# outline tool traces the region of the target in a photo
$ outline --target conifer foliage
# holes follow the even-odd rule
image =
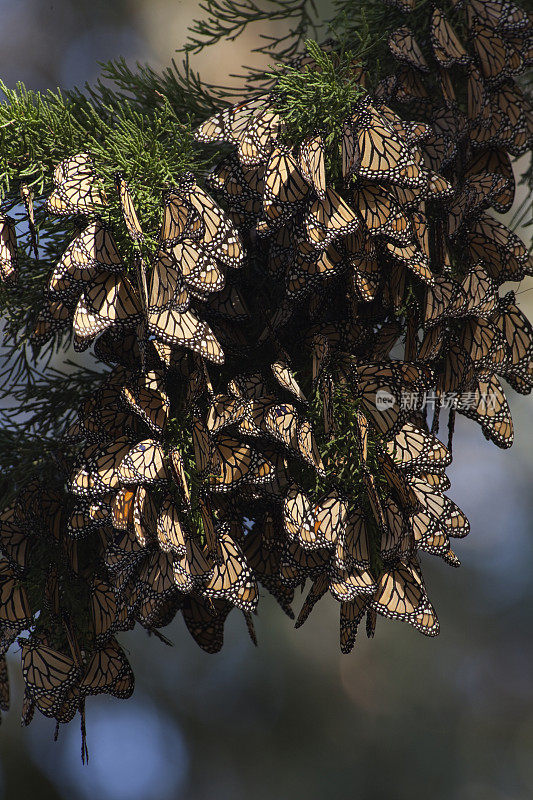
[[[222,648],[225,620],[230,612],[242,615],[252,639],[262,591],[270,592],[289,617],[296,588],[308,588],[295,624],[299,627],[326,593],[339,604],[341,652],[351,652],[361,620],[372,637],[378,615],[407,622],[425,635],[436,636],[440,627],[421,572],[427,553],[459,567],[451,542],[469,533],[468,519],[448,495],[455,414],[470,417],[499,448],[513,444],[513,426],[502,380],[525,395],[533,388],[533,331],[513,294],[499,288],[533,274],[533,261],[523,241],[496,216],[511,209],[514,199],[513,159],[532,150],[533,116],[527,73],[532,61],[533,22],[521,8],[506,0],[388,0],[339,3],[321,45],[309,37],[321,31],[306,2],[232,3],[210,0],[207,19],[195,23],[185,49],[193,53],[257,20],[285,18],[292,34],[263,48],[277,64],[268,72],[248,71],[239,99],[203,83],[187,64],[158,75],[146,67],[133,74],[121,60],[107,66],[103,82],[85,91],[42,95],[5,88],[0,120],[3,201],[0,223],[1,297],[5,336],[0,472],[3,507],[0,517],[0,707],[10,704],[5,652],[19,646],[25,687],[22,721],[28,725],[35,710],[62,723],[84,713],[87,696],[105,692],[126,699],[134,689],[134,672],[116,636],[138,624],[156,635],[179,614],[201,648],[213,654]],[[437,436],[445,414],[449,420],[446,446]]]

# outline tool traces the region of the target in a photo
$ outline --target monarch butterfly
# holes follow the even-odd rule
[[[0,552],[15,569],[18,567],[24,569],[27,565],[30,549],[30,542],[27,532],[23,523],[18,521],[17,515],[15,507],[12,505],[5,509],[0,515]]]
[[[439,392],[445,393],[460,392],[466,389],[471,383],[475,376],[475,372],[473,363],[467,352],[456,344],[452,342],[447,350],[445,359],[437,377],[437,388]]]
[[[82,233],[73,240],[61,258],[54,270],[48,286],[49,292],[69,296],[79,291],[83,288],[80,284],[92,281],[103,268],[106,272],[120,271],[123,267],[122,262],[111,233],[101,220],[96,219],[87,226]]]
[[[428,514],[424,509],[408,516],[407,525],[412,536],[417,549],[436,555],[443,557],[449,552],[450,546],[450,540],[448,534],[441,529],[441,524],[439,519]]]
[[[288,391],[298,399],[305,403],[307,402],[306,398],[293,375],[288,365],[282,361],[276,361],[271,366],[273,374],[280,386]]]
[[[505,377],[517,375],[527,383],[533,380],[533,329],[526,317],[516,305],[514,293],[510,292],[500,301],[499,306],[490,318],[491,322],[501,333],[505,339],[508,357],[505,369]],[[524,386],[519,389],[524,393]]]
[[[385,361],[389,356],[400,335],[401,331],[400,327],[396,321],[385,323],[380,327],[375,336],[371,349],[371,356],[374,361]]]
[[[353,270],[352,276],[353,286],[357,297],[366,302],[372,301],[375,297],[379,287],[381,272],[377,256],[377,252],[371,237],[365,235],[361,249],[353,252],[354,245],[353,236],[348,236],[344,243],[346,251],[348,263]]]
[[[66,327],[72,320],[72,310],[64,303],[58,300],[54,300],[49,302],[46,306],[42,308],[38,315],[35,327],[30,337],[31,344],[38,346],[42,344],[49,339],[52,334]]]
[[[365,518],[362,512],[356,508],[351,508],[348,514],[344,528],[339,533],[336,543],[334,555],[335,566],[340,570],[348,572],[355,570],[368,570],[370,566],[370,554],[368,532]]]
[[[466,134],[466,118],[456,110],[452,110],[445,105],[434,110],[432,114],[432,124],[433,132],[422,146],[424,158],[429,167],[437,172],[442,171],[455,157],[459,143]]]
[[[79,413],[79,420],[80,430],[88,442],[102,444],[113,441],[117,438],[127,434],[134,436],[139,428],[134,415],[122,409],[118,394],[114,389],[100,390],[97,395],[84,403]]]
[[[156,379],[152,381],[152,385],[139,385],[135,387],[123,387],[121,395],[126,402],[155,433],[160,434],[165,426],[168,418],[170,403],[168,396],[162,388],[162,382],[156,378],[159,377],[154,372],[146,374],[146,378],[151,375]],[[145,380],[145,384],[149,382]]]
[[[197,141],[209,143],[222,142],[237,143],[239,159],[242,164],[248,166],[260,163],[268,156],[269,148],[272,141],[276,139],[281,127],[281,122],[279,116],[271,107],[270,95],[263,95],[225,110],[206,120],[195,132],[195,137]]]
[[[433,51],[436,59],[443,67],[448,68],[455,65],[464,65],[469,63],[470,58],[463,46],[460,42],[445,16],[440,9],[435,8],[432,15],[430,32]]]
[[[490,101],[491,111],[498,117],[503,117],[503,123],[498,126],[497,143],[518,158],[528,150],[533,134],[533,123],[530,105],[517,85],[513,82],[508,81],[498,87],[497,91],[490,95]]]
[[[327,188],[325,200],[317,199],[311,204],[304,218],[304,224],[308,240],[316,249],[326,249],[330,243],[340,236],[344,236],[357,230],[360,226],[360,222],[353,209],[348,206],[345,202],[332,188]]]
[[[508,33],[521,31],[527,29],[530,23],[527,12],[508,0],[488,0],[488,2],[481,0],[468,0],[467,11],[469,23],[477,17],[490,27],[496,29],[500,29]]]
[[[506,354],[505,343],[500,332],[487,321],[478,317],[464,320],[459,339],[459,343],[468,354],[476,369],[481,370],[494,368],[503,366],[506,361]]]
[[[467,88],[467,116],[472,125],[480,125],[484,127],[489,125],[491,112],[486,87],[479,71],[474,64],[470,64],[468,69]]]
[[[210,462],[210,472],[208,480],[210,488],[220,491],[230,491],[246,479],[253,479],[254,471],[263,462],[255,451],[247,445],[229,436],[219,436],[218,440],[213,445]]]
[[[421,249],[428,259],[430,258],[429,231],[428,221],[426,215],[420,211],[413,211],[411,216],[415,237]]]
[[[186,287],[178,265],[174,258],[162,250],[158,250],[153,258],[150,280],[150,287],[148,297],[148,313],[157,313],[168,309],[172,309],[178,312],[185,312],[189,307],[191,297]]]
[[[192,437],[196,468],[202,476],[208,469],[210,464],[211,444],[209,433],[203,423],[198,417],[193,417]]]
[[[252,218],[259,216],[262,206],[261,199],[263,190],[264,167],[243,169],[235,155],[230,155],[218,163],[206,176],[206,181],[209,187],[215,189],[220,193],[232,212]]]
[[[308,194],[309,188],[295,160],[287,147],[278,146],[273,149],[266,167],[264,177],[263,204],[263,219],[258,226],[259,233],[268,232],[276,229],[295,213]]]
[[[411,103],[422,110],[428,104],[430,99],[426,88],[420,79],[418,72],[406,65],[400,68],[396,74],[393,89],[396,96],[396,100],[401,103]]]
[[[295,408],[291,404],[274,404],[266,408],[261,420],[261,428],[288,448],[296,452],[298,451],[297,434],[298,417]]]
[[[457,102],[456,96],[452,81],[448,70],[442,67],[438,67],[438,72],[440,88],[446,106],[451,108],[456,106]]]
[[[338,570],[334,566],[330,565],[328,572],[328,587],[331,594],[334,598],[339,603],[352,601],[362,594],[372,596],[376,589],[376,585],[371,573],[367,570],[354,569],[351,571]]]
[[[23,675],[27,691],[32,698],[36,700],[43,695],[51,697],[58,705],[68,691],[80,678],[80,669],[72,658],[50,647],[44,642],[38,639],[29,639],[19,638],[18,642],[21,648],[21,658]]]
[[[392,436],[402,427],[405,421],[405,414],[400,405],[402,393],[405,391],[420,395],[429,387],[432,375],[431,371],[420,365],[406,362],[381,363],[377,362],[356,366],[354,371],[358,389],[357,393],[361,400],[361,407],[364,414],[373,424],[381,434]],[[384,402],[379,403],[382,397]]]
[[[457,408],[458,412],[480,424],[483,434],[500,448],[507,449],[512,445],[514,437],[512,417],[510,409],[500,382],[496,376],[492,375],[486,378],[478,378],[472,386],[472,401]],[[466,398],[470,401],[470,395]]]
[[[0,563],[0,623],[7,628],[13,628],[18,632],[30,626],[32,622],[33,616],[24,586],[19,584],[14,572],[7,562],[4,561]]]
[[[472,42],[474,50],[481,74],[485,80],[489,83],[497,81],[509,76],[508,65],[508,58],[509,50],[504,40],[495,30],[480,23],[479,20],[473,20],[472,30],[474,34]]]
[[[429,72],[429,67],[414,37],[412,30],[407,26],[402,26],[391,33],[388,40],[389,48],[395,57],[413,67],[426,73]]]
[[[482,317],[487,319],[494,310],[497,302],[497,293],[496,288],[492,280],[488,275],[482,263],[473,264],[461,283],[461,294],[454,300],[454,308],[457,314]]]
[[[118,469],[118,476],[120,481],[125,484],[136,483],[148,484],[157,483],[168,479],[168,473],[165,463],[165,453],[160,443],[153,439],[146,439],[134,446],[123,458]]]
[[[400,507],[393,498],[389,496],[383,500],[382,504],[385,523],[382,529],[380,545],[380,556],[385,566],[392,565],[402,558],[408,557],[413,552],[414,548],[413,541],[406,520],[406,513]]]
[[[406,145],[383,116],[370,105],[354,115],[344,131],[343,144],[345,151],[344,162],[349,174],[355,171],[357,177],[372,180],[385,180],[406,187],[416,187],[422,184],[420,171]],[[352,133],[353,141],[350,141],[350,129]]]
[[[240,399],[228,394],[221,394],[213,396],[208,414],[207,423],[207,428],[213,433],[229,425],[231,425],[241,420],[245,412],[245,407]]]
[[[313,430],[311,424],[308,420],[302,420],[298,423],[297,434],[297,443],[298,451],[305,461],[315,468],[320,475],[325,476],[324,465],[314,437]]]
[[[331,244],[327,249],[318,251],[306,242],[300,242],[291,268],[287,271],[285,284],[287,296],[293,299],[300,299],[309,293],[318,282],[332,277],[338,274],[345,268],[345,264],[340,253]]]
[[[14,221],[10,217],[0,214],[0,279],[5,282],[12,282],[16,280],[18,272],[18,260],[17,245]]]
[[[349,654],[352,650],[354,646],[358,627],[362,619],[369,608],[371,598],[367,595],[358,595],[352,602],[341,603],[340,610],[340,645],[342,654]]]
[[[203,225],[200,216],[184,198],[178,189],[170,189],[165,196],[162,223],[159,236],[163,249],[171,247],[183,238],[197,240],[202,236]]]
[[[96,578],[92,580],[90,603],[94,632],[97,642],[103,642],[108,638],[114,627],[117,616],[117,602],[115,593],[109,585],[100,579]]]
[[[89,154],[81,153],[61,161],[56,167],[53,174],[54,190],[46,202],[46,209],[53,214],[61,215],[82,214],[87,215],[98,212],[102,206],[107,205],[107,198],[105,192],[99,184],[99,180],[94,171],[94,164]]]
[[[247,613],[253,612],[257,606],[258,596],[257,585],[240,549],[236,542],[232,539],[227,530],[229,526],[224,522],[216,537],[219,551],[211,577],[207,580],[203,589],[203,593],[206,597],[218,599],[226,599],[238,608]]]
[[[461,309],[465,308],[468,301],[462,286],[450,278],[441,276],[435,276],[433,285],[427,287],[424,317],[426,326],[435,325],[445,318],[451,318],[460,316]]]
[[[209,653],[219,652],[223,644],[224,626],[225,620],[232,607],[227,601],[223,601],[192,596],[187,596],[183,602],[182,613],[184,621],[190,633],[201,648]]]
[[[143,486],[139,486],[136,491],[133,506],[133,529],[137,540],[142,547],[146,546],[155,539],[156,535],[157,513],[155,503],[149,491]]]
[[[117,493],[113,502],[112,511],[112,518],[113,526],[120,530],[127,530],[131,528],[133,524],[133,511],[135,492],[130,489],[122,488]]]
[[[100,448],[92,445],[81,458],[81,466],[75,469],[70,478],[69,487],[70,491],[79,496],[85,497],[108,493],[115,489],[119,490],[119,465],[131,448],[131,439],[127,436],[123,436]]]
[[[67,525],[67,532],[74,538],[80,538],[104,525],[109,519],[111,512],[109,504],[104,500],[88,502],[74,508]]]
[[[289,536],[295,538],[299,545],[307,550],[314,550],[334,546],[337,539],[346,524],[347,506],[346,501],[333,490],[322,498],[313,506],[305,496],[298,489],[290,489],[286,496],[284,504],[284,518],[285,526]]]
[[[431,271],[427,255],[413,244],[399,245],[389,242],[385,244],[387,253],[400,264],[409,269],[426,284],[430,286],[434,284],[435,278]]]
[[[227,216],[206,192],[199,186],[192,175],[183,177],[179,190],[180,194],[198,215],[202,226],[201,243],[203,248],[225,265],[232,268],[240,268],[244,262],[245,252],[239,235]]]
[[[210,327],[202,321],[190,310],[181,312],[173,309],[158,311],[151,310],[148,314],[148,331],[163,343],[173,345],[181,345],[201,355],[208,360],[221,365],[224,361],[224,354],[221,346]]]
[[[123,650],[115,639],[111,639],[105,646],[95,651],[87,666],[85,673],[80,683],[80,691],[85,695],[91,695],[103,693],[109,693],[124,700],[132,695],[134,687],[134,676]]]
[[[429,433],[416,427],[412,422],[406,422],[394,438],[386,442],[385,449],[397,467],[412,474],[418,474],[423,470],[443,471],[451,462],[451,457],[445,446],[435,437]]]
[[[286,614],[293,620],[294,614],[290,606],[294,595],[294,591],[282,583],[279,577],[279,570],[281,553],[279,535],[276,530],[274,520],[271,514],[267,513],[262,524],[255,523],[253,530],[247,533],[242,544],[243,553],[249,567],[258,580],[276,599]]]
[[[115,176],[115,183],[119,197],[122,213],[127,230],[131,238],[136,242],[144,241],[144,234],[139,221],[137,213],[135,209],[132,196],[127,183],[121,174],[117,173]]]
[[[145,589],[140,593],[143,598],[147,597],[159,604],[163,602],[177,594],[177,588],[174,579],[174,558],[172,554],[164,552],[160,550],[155,550],[147,556],[139,573],[139,582]],[[151,613],[153,612],[153,603]]]
[[[226,286],[215,294],[211,294],[207,301],[207,307],[210,313],[225,320],[236,321],[242,321],[250,319],[250,313],[243,296],[237,287],[226,283]]]
[[[499,213],[506,213],[510,208],[514,200],[515,186],[514,174],[509,156],[505,150],[496,148],[491,149],[484,149],[478,152],[468,166],[465,176],[487,173],[498,174],[505,178],[507,182],[502,191],[498,194],[491,196],[491,204]]]
[[[466,238],[468,254],[472,262],[483,261],[489,275],[498,287],[507,280],[519,281],[523,278],[526,270],[526,252],[522,242],[503,225],[485,214],[481,214],[474,221],[467,223]]]
[[[179,557],[183,557],[186,553],[185,536],[181,526],[179,512],[177,507],[173,501],[171,496],[167,495],[164,499],[157,518],[157,535],[159,546],[163,551],[175,553]]]
[[[145,547],[139,544],[137,538],[132,530],[127,530],[117,534],[109,543],[106,549],[105,556],[105,563],[110,573],[114,576],[117,584],[128,578],[135,565],[142,561],[146,555],[147,551]],[[118,576],[125,575],[125,579]]]
[[[183,593],[188,594],[195,590],[202,590],[205,583],[211,576],[214,568],[213,560],[209,556],[205,547],[201,545],[197,540],[186,534],[185,539],[185,553],[182,557],[177,556],[174,560],[173,569],[173,578],[175,586]]]
[[[435,488],[419,477],[409,476],[408,479],[409,484],[418,502],[418,509],[421,509],[434,518],[439,520],[440,526],[445,525],[446,518],[451,514],[455,504],[441,492],[439,487]]]
[[[325,158],[324,143],[319,133],[306,138],[300,146],[299,157],[299,165],[301,173],[309,185],[313,187],[320,199],[324,199],[326,190]]]
[[[141,319],[141,308],[137,293],[127,278],[104,272],[97,276],[93,282],[86,288],[79,300],[74,313],[73,322],[73,330],[79,341],[79,347],[82,348],[99,333],[113,325],[133,325]]]
[[[403,213],[401,209],[380,185],[367,184],[355,187],[353,194],[356,208],[360,215],[366,228],[371,236],[381,235],[387,236],[401,244],[407,244],[414,233],[408,218]]]
[[[323,543],[318,544],[312,524],[312,508],[311,503],[305,494],[296,486],[289,489],[285,498],[283,508],[285,529],[289,537],[297,540],[300,545],[306,549],[316,547],[322,547]]]
[[[283,583],[289,587],[293,588],[301,584],[309,577],[313,579],[317,577],[325,571],[331,559],[331,551],[325,548],[310,550],[303,549],[297,541],[288,541],[284,547],[280,563],[280,577]]]
[[[182,455],[177,447],[172,447],[169,451],[172,469],[177,482],[183,496],[187,505],[190,505],[190,493],[186,475],[184,461]]]
[[[371,607],[383,616],[407,622],[426,635],[436,636],[439,631],[439,624],[435,613],[428,599],[421,573],[415,561],[400,561],[397,566],[385,570],[379,579],[377,590],[371,602]]]
[[[172,248],[172,258],[186,286],[190,289],[202,293],[218,292],[225,287],[225,277],[218,267],[213,257],[206,252],[202,252],[201,248],[193,241],[183,240]]]

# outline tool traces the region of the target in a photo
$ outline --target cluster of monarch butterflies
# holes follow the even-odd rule
[[[456,567],[460,563],[450,544],[469,533],[468,520],[447,494],[455,413],[474,419],[487,439],[506,449],[513,441],[513,426],[501,379],[526,395],[533,388],[533,330],[511,292],[500,296],[500,285],[533,274],[533,262],[521,239],[490,213],[510,210],[515,190],[511,159],[532,149],[533,111],[513,79],[531,63],[532,25],[527,15],[507,0],[454,2],[451,21],[438,6],[427,10],[427,36],[418,42],[408,24],[415,1],[389,0],[401,22],[387,44],[399,67],[371,93],[365,90],[346,116],[338,153],[327,152],[327,131],[316,130],[295,145],[288,142],[275,90],[213,115],[195,131],[197,142],[233,148],[204,178],[209,193],[187,174],[164,196],[157,249],[146,261],[143,228],[126,181],[118,174],[115,188],[136,258],[125,265],[104,212],[108,201],[89,153],[71,155],[57,166],[47,212],[82,219],[82,227],[52,271],[32,338],[37,346],[70,327],[76,350],[90,347],[107,369],[98,388],[84,400],[61,443],[62,495],[39,483],[25,487],[0,517],[2,709],[9,703],[5,651],[19,637],[26,690],[23,717],[27,724],[35,708],[62,723],[83,712],[86,695],[104,692],[127,698],[133,689],[133,673],[115,635],[138,624],[156,635],[179,614],[196,642],[210,654],[222,648],[225,619],[234,608],[243,616],[251,638],[261,589],[268,591],[290,617],[296,589],[308,591],[295,624],[302,625],[318,600],[328,592],[339,605],[341,651],[350,653],[363,617],[370,637],[378,615],[407,622],[426,635],[437,635],[439,624],[424,583],[420,554],[429,553]],[[17,281],[16,242],[12,221],[0,218],[0,271],[5,283]],[[438,439],[440,410],[448,410],[448,444]],[[327,173],[335,160],[339,167],[334,186]],[[362,90],[368,81],[359,68]],[[301,69],[317,68],[303,59]]]

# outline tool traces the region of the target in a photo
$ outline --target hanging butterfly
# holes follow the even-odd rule
[[[136,210],[134,205],[132,196],[127,183],[121,173],[115,174],[115,183],[119,198],[122,212],[127,231],[134,242],[141,242],[144,238],[144,234],[140,224]]]
[[[391,33],[388,40],[389,49],[397,59],[406,63],[409,65],[426,73],[430,71],[426,60],[415,39],[412,30],[407,26],[402,26]]]
[[[107,197],[94,170],[94,166],[91,156],[86,153],[81,153],[64,160],[57,165],[53,173],[54,190],[46,202],[46,209],[53,214],[64,215],[79,214],[88,215],[97,213],[103,206],[107,205]]]
[[[201,225],[201,239],[202,247],[225,265],[232,268],[240,268],[244,262],[245,252],[239,234],[223,211],[213,200],[197,183],[192,174],[188,173],[182,177],[179,185],[176,190],[181,198],[190,206],[199,218]]]
[[[471,59],[457,37],[453,29],[443,13],[440,9],[435,8],[432,15],[430,33],[433,50],[436,59],[443,67],[447,68],[457,65],[467,65]]]
[[[371,602],[371,606],[382,616],[407,622],[426,635],[436,636],[439,631],[439,624],[435,613],[428,599],[420,570],[416,561],[399,562],[395,567],[385,570],[380,577],[377,590]]]
[[[4,282],[13,282],[17,279],[18,271],[18,261],[17,244],[14,221],[6,215],[0,214],[0,279]]]
[[[309,187],[288,147],[284,146],[278,146],[273,149],[265,169],[264,178],[263,201],[263,216],[258,224],[257,229],[260,234],[273,232],[294,215],[307,196]]]
[[[324,143],[319,133],[306,138],[300,145],[299,156],[299,165],[301,173],[309,185],[313,187],[320,199],[325,199],[326,187],[325,156]]]
[[[339,237],[352,233],[360,227],[360,223],[355,211],[331,188],[327,188],[324,200],[317,199],[311,203],[304,218],[304,223],[307,239],[315,248],[323,250],[327,248],[329,244]]]

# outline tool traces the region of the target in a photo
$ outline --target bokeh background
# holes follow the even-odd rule
[[[324,600],[298,632],[268,596],[263,597],[257,625],[260,648],[251,645],[241,615],[230,615],[223,653],[211,657],[198,649],[179,620],[164,631],[174,643],[172,650],[141,631],[121,635],[138,677],[134,697],[128,701],[88,699],[89,766],[81,766],[78,723],[62,728],[58,743],[53,743],[54,724],[38,715],[28,730],[20,727],[21,688],[17,655],[12,656],[13,707],[0,728],[0,797],[12,800],[171,800],[324,800],[419,800],[529,800],[533,795],[533,500],[533,450],[532,399],[513,396],[511,402],[516,431],[516,445],[504,452],[486,442],[475,424],[458,417],[451,494],[473,522],[471,535],[455,547],[464,565],[457,571],[428,556],[423,560],[430,595],[438,610],[443,632],[436,640],[426,639],[409,627],[379,619],[375,640],[359,639],[352,656],[341,656],[338,647],[338,605]],[[188,23],[201,12],[194,0],[0,0],[0,77],[11,87],[20,79],[33,89],[69,87],[97,79],[100,62],[123,54],[130,63],[149,61],[155,67],[166,66],[184,39]],[[283,29],[275,23],[248,32],[234,44],[225,43],[193,61],[205,78],[219,83],[243,64],[258,63],[250,54],[260,32],[274,35]],[[519,286],[520,306],[533,317],[532,280]]]

